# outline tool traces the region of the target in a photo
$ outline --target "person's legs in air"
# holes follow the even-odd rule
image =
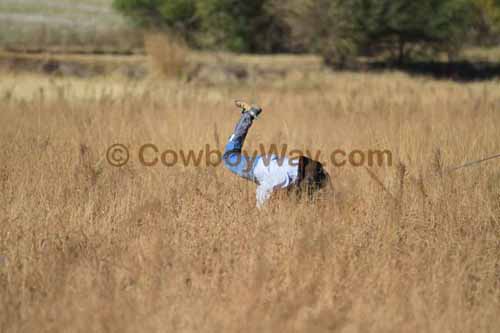
[[[255,120],[262,110],[258,107],[254,107],[242,102],[236,102],[237,106],[242,109],[242,115],[226,145],[223,157],[224,165],[232,172],[246,179],[255,181],[255,178],[253,174],[253,170],[257,159],[252,160],[249,156],[242,155],[242,148],[249,129],[252,125],[254,118]]]

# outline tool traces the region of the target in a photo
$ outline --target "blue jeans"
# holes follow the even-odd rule
[[[241,177],[252,181],[256,181],[253,172],[254,169],[259,157],[252,158],[242,153],[242,148],[249,129],[251,127],[253,120],[252,116],[248,112],[242,114],[242,115],[234,130],[233,134],[226,145],[223,157],[224,165],[232,172]]]

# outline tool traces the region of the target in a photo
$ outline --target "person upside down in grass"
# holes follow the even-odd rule
[[[271,196],[273,192],[283,189],[287,189],[287,193],[297,195],[299,198],[304,192],[310,200],[313,195],[330,184],[330,178],[328,173],[324,169],[321,163],[313,160],[305,156],[301,156],[297,159],[289,159],[286,157],[279,157],[275,155],[271,155],[264,158],[258,155],[251,158],[242,153],[242,147],[248,132],[253,122],[262,112],[262,108],[240,101],[235,101],[236,105],[241,109],[241,116],[236,126],[225,147],[223,158],[224,165],[233,173],[245,179],[255,182],[257,185],[256,195],[257,207],[261,208]]]

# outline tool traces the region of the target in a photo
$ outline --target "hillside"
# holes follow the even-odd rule
[[[138,32],[134,32],[128,25],[125,19],[111,9],[111,0],[85,0],[81,1],[69,0],[1,0],[0,5],[0,47],[11,50],[33,52],[48,49],[67,52],[118,53],[132,52],[134,48],[140,47],[141,37]]]

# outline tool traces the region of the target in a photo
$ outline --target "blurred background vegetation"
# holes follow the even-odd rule
[[[235,0],[47,0],[1,0],[0,5],[0,47],[9,50],[29,52],[44,51],[86,53],[143,53],[148,33],[166,32],[192,49],[201,50],[262,54],[290,53],[295,54],[319,54],[327,63],[341,67],[366,58],[400,65],[410,61],[458,60],[465,54],[483,60],[491,60],[492,51],[485,56],[483,50],[496,48],[500,41],[500,0],[259,0],[251,1]]]
[[[320,53],[329,61],[341,64],[360,56],[381,56],[401,64],[408,59],[432,59],[443,53],[453,60],[464,46],[495,46],[500,40],[500,0],[293,0],[289,1],[273,0],[240,1],[230,0],[113,0],[114,8],[132,20],[135,25],[149,29],[169,30],[181,35],[194,48],[225,50],[238,52],[261,53],[287,52],[292,53]]]
[[[122,53],[139,52],[143,48],[142,33],[129,24],[127,19],[119,13],[112,9],[112,0],[0,0],[0,47],[4,49],[25,52],[43,52],[48,51],[66,53]]]

